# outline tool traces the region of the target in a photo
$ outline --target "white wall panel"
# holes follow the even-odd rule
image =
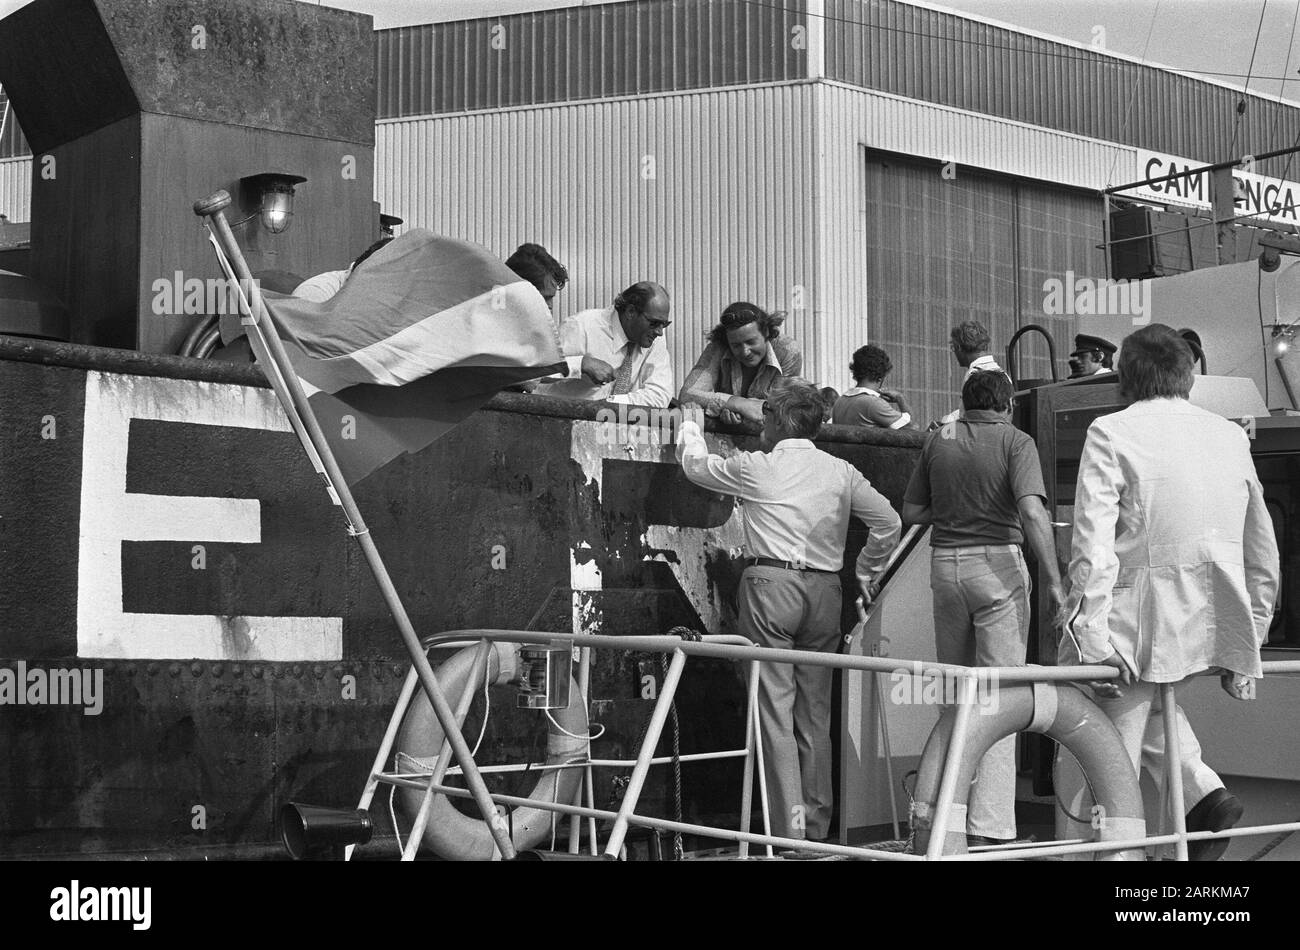
[[[557,298],[557,316],[609,303],[620,289],[642,278],[660,281],[672,295],[674,324],[668,336],[678,386],[703,347],[703,338],[727,303],[740,299],[791,312],[787,328],[806,348],[810,376],[819,359],[813,331],[814,313],[811,85],[800,83],[380,122],[377,128],[376,193],[384,208],[416,225],[481,243],[505,258],[522,241],[540,242],[568,267],[573,281]],[[796,287],[804,288],[802,309],[794,310]]]
[[[6,214],[11,222],[26,222],[30,220],[30,202],[32,161],[30,155],[19,159],[0,161],[0,213]]]

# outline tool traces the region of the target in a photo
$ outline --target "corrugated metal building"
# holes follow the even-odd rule
[[[870,339],[894,354],[894,385],[915,396],[916,415],[929,419],[952,407],[959,375],[947,348],[947,329],[961,319],[979,318],[993,329],[997,350],[1023,322],[1047,323],[1067,350],[1073,320],[1042,314],[1043,281],[1049,277],[1104,275],[1102,187],[1142,178],[1142,149],[1203,163],[1288,145],[1300,138],[1300,108],[1101,51],[923,5],[885,0],[636,0],[378,32],[376,196],[385,209],[417,225],[479,241],[504,256],[525,239],[542,243],[568,266],[574,281],[556,300],[559,315],[606,303],[624,285],[646,277],[667,285],[674,299],[675,323],[668,336],[679,383],[723,305],[741,298],[790,312],[787,330],[804,344],[807,376],[843,389],[851,351]],[[25,147],[18,139],[0,143],[0,201],[7,195],[5,156]],[[1261,163],[1260,173],[1286,177],[1285,159]],[[1030,359],[1023,375],[1048,375],[1042,356]]]
[[[607,302],[624,285],[645,277],[665,283],[674,297],[675,324],[668,337],[679,382],[701,349],[703,336],[727,302],[741,298],[790,312],[787,330],[804,344],[807,376],[843,389],[852,350],[870,339],[895,357],[894,384],[914,396],[916,415],[928,420],[951,408],[960,376],[946,344],[951,324],[974,317],[992,328],[999,352],[1018,325],[1045,323],[1067,353],[1074,319],[1043,314],[1043,280],[1066,274],[1104,276],[1102,187],[1141,178],[1139,149],[1205,162],[1289,144],[1300,134],[1300,109],[1255,95],[1233,138],[1239,90],[927,6],[883,0],[636,0],[631,2],[381,31],[378,38],[377,186],[381,203],[414,224],[463,235],[505,254],[524,239],[542,242],[570,268],[574,283],[558,297],[560,314]],[[1027,359],[1024,375],[1048,375],[1042,355]],[[1278,161],[1258,170],[1283,175]]]
[[[12,113],[4,90],[0,87],[0,212],[15,222],[26,222],[30,215],[31,169],[30,150]]]

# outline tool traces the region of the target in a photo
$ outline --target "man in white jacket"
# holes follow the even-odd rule
[[[1274,532],[1243,429],[1235,423],[1189,404],[1193,377],[1193,352],[1172,328],[1153,323],[1123,341],[1118,367],[1121,391],[1130,404],[1125,410],[1096,419],[1088,430],[1077,483],[1069,597],[1057,660],[1064,664],[1102,664],[1120,669],[1120,683],[1094,684],[1095,698],[1119,731],[1134,765],[1160,780],[1165,740],[1158,685],[1181,682],[1208,669],[1220,672],[1223,689],[1238,700],[1254,698],[1254,680],[1261,676],[1260,649],[1267,635],[1279,583],[1279,558]],[[1188,831],[1222,831],[1240,821],[1242,806],[1201,758],[1200,747],[1181,709],[1177,711]],[[1194,860],[1218,860],[1229,839],[1192,842],[1188,855]]]

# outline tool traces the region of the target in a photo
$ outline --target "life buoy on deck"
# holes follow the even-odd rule
[[[1144,838],[1146,826],[1138,776],[1114,726],[1104,712],[1074,686],[1064,684],[1040,683],[1000,687],[996,711],[974,709],[955,788],[968,791],[980,760],[995,742],[1021,731],[1047,734],[1071,752],[1089,778],[1099,809],[1090,828],[1094,842]],[[926,852],[933,825],[940,782],[955,719],[956,707],[945,707],[923,750],[912,810],[912,826],[917,854]],[[966,799],[960,792],[951,806],[942,854],[966,853]],[[1145,860],[1142,848],[1098,855],[1100,860]]]
[[[439,796],[433,805],[422,844],[443,858],[458,860],[491,860],[498,855],[488,825],[480,818],[467,816],[456,809],[446,796]],[[445,737],[426,695],[418,690],[403,721],[395,743],[397,771],[431,773]],[[586,760],[589,743],[579,737],[588,736],[587,709],[577,685],[571,678],[568,708],[553,710],[554,723],[548,720],[547,766]],[[535,848],[551,835],[553,821],[563,817],[545,809],[526,807],[514,810],[510,819],[513,843],[519,852]],[[436,670],[438,680],[453,709],[465,689],[484,689],[482,676],[470,682],[477,645],[458,651]],[[568,804],[574,802],[583,774],[582,768],[544,770],[529,798]],[[495,643],[488,657],[487,681],[491,685],[502,685],[517,679],[520,673],[519,644]],[[400,786],[396,791],[402,812],[409,821],[416,817],[424,794],[419,790]]]

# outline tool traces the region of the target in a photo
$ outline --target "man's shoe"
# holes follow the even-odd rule
[[[1239,800],[1224,788],[1218,788],[1207,795],[1186,815],[1186,827],[1189,832],[1211,831],[1216,832],[1232,828],[1240,821],[1244,813],[1244,808]],[[1188,843],[1189,861],[1218,861],[1231,843],[1231,838],[1192,841]]]

